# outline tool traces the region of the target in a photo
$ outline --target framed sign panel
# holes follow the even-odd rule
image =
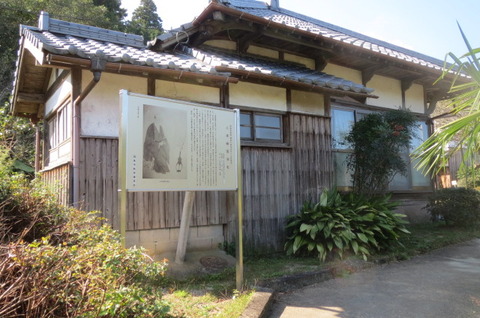
[[[238,134],[239,116],[238,111],[175,100],[131,93],[125,90],[120,91],[121,99],[122,117],[120,131],[120,153],[124,162],[124,177],[127,191],[181,191],[204,190],[236,190],[238,186],[238,160],[239,138]]]

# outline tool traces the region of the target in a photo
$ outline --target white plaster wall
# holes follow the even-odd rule
[[[220,92],[218,88],[196,85],[173,82],[158,80],[156,82],[156,95],[158,96],[175,99],[198,102],[217,103],[218,105],[220,98]]]
[[[204,44],[215,47],[231,50],[236,50],[236,42],[232,41],[224,40],[208,40],[210,41],[206,41]]]
[[[308,58],[295,55],[287,53],[284,53],[284,59],[285,61],[289,61],[299,63],[304,65],[308,68],[312,69],[313,71],[315,68],[315,60]]]
[[[53,110],[54,110],[61,105],[62,102],[71,94],[72,88],[72,82],[71,84],[72,79],[69,75],[62,84],[52,96],[48,100],[45,105],[45,112],[44,114],[46,118]]]
[[[82,103],[81,118],[81,134],[87,136],[118,137],[120,116],[119,93],[119,89],[126,89],[134,93],[147,94],[147,78],[131,77],[120,75],[107,73],[103,73],[99,82],[87,96]],[[90,71],[84,71],[82,74],[82,90],[91,81],[92,75]]]
[[[405,94],[406,106],[409,109],[414,112],[420,113],[424,113],[425,112],[424,101],[424,93],[423,86],[418,84],[412,84],[412,86],[407,90]]]
[[[267,109],[285,111],[287,110],[286,99],[286,89],[268,86],[242,82],[236,84],[232,84],[229,86],[230,96],[230,104],[233,106],[237,105],[240,106],[254,107],[262,109]]]
[[[247,50],[247,53],[259,55],[271,58],[278,59],[279,57],[279,52],[274,50],[264,48],[256,46],[251,45]]]
[[[341,66],[333,64],[327,64],[323,71],[325,73],[339,77],[344,79],[349,80],[358,84],[362,84],[362,75],[360,71]]]
[[[126,231],[126,243],[127,247],[140,246],[144,247],[151,256],[161,253],[176,251],[179,233],[179,228],[170,228],[168,229],[158,229],[148,230]],[[189,230],[189,239],[187,243],[187,250],[190,251],[217,249],[219,244],[224,243],[223,225],[210,225],[212,226],[191,227]]]
[[[367,86],[374,89],[373,94],[379,96],[379,99],[369,98],[367,100],[367,104],[391,109],[399,109],[402,105],[401,84],[399,80],[377,75],[374,75],[372,79],[368,82]]]
[[[307,92],[292,90],[291,93],[291,99],[292,111],[296,112],[313,114],[320,115],[324,115],[324,97],[322,94]]]

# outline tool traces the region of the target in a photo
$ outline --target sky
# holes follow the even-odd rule
[[[362,0],[279,0],[280,7],[293,11],[384,41],[443,60],[448,52],[452,52],[458,56],[463,55],[467,50],[457,25],[458,21],[472,46],[476,48],[480,46],[480,0]],[[167,30],[191,21],[208,5],[208,0],[178,0],[174,1],[160,0],[153,0],[157,6],[157,12],[163,21],[163,27]],[[122,0],[122,7],[126,8],[130,14],[139,4],[141,0]]]

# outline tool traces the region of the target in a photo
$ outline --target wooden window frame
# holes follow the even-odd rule
[[[240,124],[241,128],[247,127],[249,129],[251,137],[241,137],[242,144],[275,145],[285,145],[285,131],[284,114],[273,113],[262,111],[246,110],[242,110],[240,115],[249,115],[250,120],[248,124]],[[280,137],[279,139],[275,139],[263,138],[259,137],[256,131],[257,128],[278,130]],[[265,126],[257,124],[255,120],[257,116],[262,116],[269,117],[278,118],[279,126]]]

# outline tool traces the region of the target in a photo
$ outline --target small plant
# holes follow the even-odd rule
[[[342,195],[335,190],[325,191],[321,194],[319,203],[306,202],[302,207],[300,213],[288,217],[286,229],[290,234],[285,245],[287,254],[316,255],[324,262],[328,256],[338,256],[342,259],[344,252],[351,251],[356,255],[360,254],[365,260],[371,253],[384,249],[397,242],[401,233],[408,233],[401,215],[391,212],[396,205],[390,202],[390,197],[386,196],[376,199],[367,199],[356,194]]]
[[[478,225],[480,222],[480,194],[477,190],[464,188],[449,188],[436,191],[434,195],[430,198],[426,208],[431,215],[433,221],[442,220],[448,225],[453,225],[465,227],[472,227]]]

